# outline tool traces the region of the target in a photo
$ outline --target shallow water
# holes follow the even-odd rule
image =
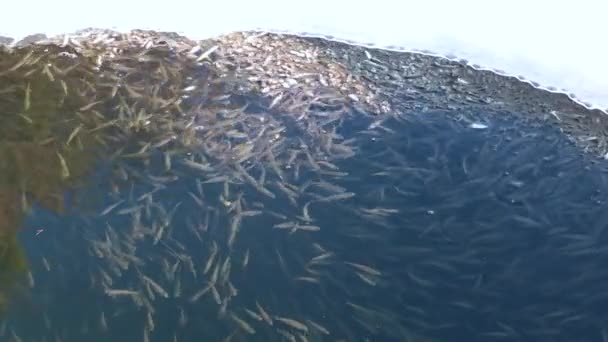
[[[441,55],[453,55],[484,67],[503,70],[514,76],[520,75],[545,87],[554,87],[559,91],[576,94],[577,98],[605,111],[608,109],[607,83],[608,73],[604,57],[608,51],[603,43],[604,15],[608,8],[606,3],[592,0],[583,0],[573,4],[545,0],[532,2],[521,0],[511,1],[508,6],[491,7],[481,0],[464,0],[457,2],[443,0],[434,2],[385,0],[353,4],[349,1],[340,0],[329,3],[321,0],[312,0],[303,5],[285,6],[283,2],[274,0],[198,3],[190,1],[173,1],[170,8],[163,6],[143,6],[138,2],[127,3],[119,0],[106,0],[103,5],[94,4],[93,8],[83,7],[75,0],[62,0],[57,2],[38,4],[37,11],[32,11],[28,2],[14,2],[5,4],[2,11],[9,14],[0,30],[0,34],[20,39],[30,34],[44,33],[50,36],[59,35],[90,27],[111,28],[124,32],[139,28],[180,33],[196,39],[204,39],[235,31],[260,29],[287,31],[291,33],[305,32],[315,35],[326,35],[363,44],[373,43],[377,47],[397,47],[432,51]],[[29,20],[22,20],[24,14]]]
[[[55,160],[47,174],[16,168],[34,155],[7,145],[17,158],[4,158],[3,192],[14,195],[9,200],[22,204],[23,214],[9,223],[18,225],[18,245],[24,250],[27,267],[23,272],[11,271],[1,294],[10,299],[0,325],[0,337],[14,341],[167,341],[218,340],[277,341],[287,340],[334,341],[599,341],[607,338],[604,281],[608,275],[603,264],[608,254],[603,211],[607,189],[604,162],[593,162],[552,126],[528,121],[513,113],[482,111],[395,113],[382,117],[349,109],[336,118],[333,104],[320,104],[300,119],[268,107],[269,100],[251,94],[210,116],[191,118],[158,113],[159,121],[171,118],[170,125],[151,123],[158,130],[108,130],[94,139],[109,142],[100,145],[87,138],[96,129],[75,131],[79,122],[88,127],[89,122],[60,116],[50,132],[70,143],[57,145],[57,154],[64,153],[71,172],[67,177],[55,153],[43,150]],[[143,107],[141,97],[120,89],[128,108]],[[6,192],[17,179],[39,185],[26,191]],[[33,96],[23,115],[45,118]],[[107,104],[102,118],[120,118],[123,110]],[[182,109],[191,110],[208,98],[186,97]],[[22,125],[14,141],[37,135]],[[189,121],[198,129],[172,130]],[[180,138],[165,139],[168,127]],[[11,102],[18,109],[26,94]]]

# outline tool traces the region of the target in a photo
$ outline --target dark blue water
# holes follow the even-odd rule
[[[11,330],[24,341],[143,341],[147,329],[150,341],[290,340],[279,329],[300,340],[317,341],[600,341],[608,318],[605,263],[608,257],[605,204],[607,189],[604,163],[592,163],[554,128],[517,121],[506,113],[466,113],[468,117],[483,117],[489,127],[479,130],[450,113],[433,112],[388,119],[377,129],[367,129],[375,118],[354,113],[335,130],[355,151],[352,157],[332,161],[340,170],[283,168],[283,181],[293,185],[298,195],[295,205],[272,184],[281,178],[269,168],[264,181],[277,197],[265,196],[246,183],[229,183],[227,199],[233,203],[240,198],[244,210],[261,210],[261,215],[243,217],[233,245],[227,242],[234,212],[220,200],[225,191],[223,182],[198,185],[206,177],[178,162],[191,152],[175,153],[170,172],[165,169],[161,152],[146,163],[135,160],[101,161],[85,187],[64,195],[74,204],[61,216],[36,206],[30,213],[19,236],[27,251],[34,283],[32,289],[25,285],[15,296],[10,314],[3,322],[2,340],[11,340]],[[205,275],[204,268],[216,248],[215,258],[230,263],[229,279],[216,287],[222,303],[217,304],[210,290],[192,303],[191,296],[207,285],[217,261]],[[306,325],[300,329],[274,319],[272,326],[245,313],[246,308],[259,314],[256,303],[272,316],[286,317]],[[272,227],[286,220],[320,226],[320,231],[286,230]],[[127,289],[139,292],[149,304],[138,304],[129,296],[110,298],[107,289]],[[321,200],[339,191],[316,185],[320,182],[356,194],[352,197],[333,201]],[[256,332],[250,335],[231,317],[232,313],[247,322]],[[143,276],[153,280],[168,293],[166,299],[147,284]],[[306,321],[315,321],[331,333],[326,336]],[[312,222],[302,222],[303,208],[306,203]],[[115,209],[100,217],[104,208],[121,201]],[[158,239],[156,234],[163,221],[167,225]],[[250,172],[257,179],[263,177],[257,168]],[[364,271],[351,263],[369,267]],[[221,305],[229,298],[224,313]]]

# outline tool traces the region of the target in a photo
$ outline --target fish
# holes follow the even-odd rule
[[[179,314],[178,323],[180,327],[184,327],[187,324],[188,320],[185,310],[180,306],[181,307],[178,307]]]
[[[171,154],[167,152],[163,152],[163,157],[165,169],[166,172],[170,171],[172,167],[172,163]]]
[[[206,163],[198,163],[188,159],[185,159],[181,161],[183,165],[187,166],[194,170],[205,172],[213,172],[215,168],[212,168],[210,164]]]
[[[144,206],[142,205],[133,205],[135,206],[128,207],[120,210],[115,213],[118,215],[129,215],[141,210]]]
[[[141,296],[141,295],[138,291],[125,289],[106,289],[104,293],[110,297],[130,296],[133,297]]]
[[[163,298],[168,298],[168,292],[152,279],[144,275],[142,275],[142,279],[151,286],[152,289]]]
[[[356,275],[367,284],[371,286],[376,286],[377,284],[377,282],[368,275],[366,275],[360,272],[356,272]]]
[[[152,312],[148,311],[146,315],[146,325],[150,333],[151,332],[155,330],[155,324],[153,319]]]
[[[344,200],[349,199],[355,196],[355,193],[351,192],[343,192],[345,193],[341,193],[332,195],[318,199],[319,202],[328,202]]]
[[[273,228],[280,229],[292,229],[297,226],[297,223],[292,221],[287,221],[289,222],[284,222],[273,225]]]
[[[312,277],[302,276],[294,278],[295,281],[301,281],[311,283],[320,284],[320,279]]]
[[[193,294],[189,299],[190,302],[193,303],[197,301],[205,294],[210,291],[213,286],[213,282],[209,282],[206,286],[201,289]]]
[[[315,330],[322,334],[326,335],[330,335],[330,331],[318,323],[315,322],[311,320],[306,320],[305,322],[314,330]]]
[[[242,268],[243,270],[246,269],[249,263],[250,253],[249,249],[246,249],[245,253],[244,254],[242,265]]]
[[[297,198],[299,194],[297,192],[290,189],[282,182],[278,181],[274,181],[276,186],[282,193],[286,195],[291,204],[295,206],[297,205]]]
[[[31,107],[31,87],[29,82],[28,82],[25,90],[24,101],[24,112],[27,112]]]
[[[249,217],[261,215],[263,212],[260,210],[246,210],[241,212],[241,216],[245,217]]]
[[[249,334],[255,334],[256,332],[254,328],[248,323],[242,319],[237,316],[237,315],[233,313],[229,315],[233,321],[236,322],[239,327],[243,330]]]
[[[163,224],[159,224],[154,237],[153,244],[154,245],[158,244],[159,240],[160,241],[167,226]]]
[[[50,69],[48,65],[46,63],[43,67],[42,71],[48,78],[50,82],[54,82],[55,80],[55,78]]]
[[[225,284],[228,280],[230,274],[231,268],[231,258],[229,254],[224,261],[224,262],[221,267],[219,277],[219,282],[221,285]]]
[[[105,208],[99,215],[99,216],[103,216],[108,214],[117,207],[124,202],[124,199],[122,199],[112,204]]]
[[[205,179],[205,180],[200,183],[204,184],[219,183],[220,183],[229,181],[229,177],[224,175],[220,175],[222,176],[217,176]]]
[[[23,342],[23,341],[20,336],[17,335],[14,330],[11,329],[11,342]]]
[[[299,333],[295,334],[297,335],[300,340],[300,341],[304,342],[308,342],[308,339],[305,334],[297,332]]]
[[[68,87],[65,81],[64,80],[60,80],[60,82],[62,89],[64,93],[64,96],[68,96],[69,92],[68,91]]]
[[[177,277],[174,282],[173,297],[175,298],[179,298],[181,295],[181,278],[179,277]]]
[[[237,163],[235,167],[238,172],[238,174],[244,178],[244,180],[254,187],[257,191],[275,200],[276,196],[276,195],[258,183],[241,165]]]
[[[246,308],[243,310],[252,318],[258,321],[262,321],[264,319],[261,316],[254,312]]]
[[[272,326],[273,324],[273,320],[271,316],[266,312],[260,304],[256,301],[256,307],[258,311],[258,312],[262,318],[268,325]]]
[[[229,279],[227,282],[228,283],[229,295],[230,298],[234,297],[238,295],[238,291]]]
[[[231,249],[236,238],[237,233],[239,232],[241,221],[241,215],[233,217],[230,221],[229,234],[227,245]]]
[[[70,143],[76,136],[84,126],[83,124],[79,124],[72,132],[69,136],[66,142],[66,145],[69,145]]]
[[[32,56],[34,52],[33,48],[29,50],[27,54],[14,65],[10,68],[4,71],[0,72],[0,76],[2,76],[14,71],[15,71],[25,64],[30,62],[32,60]]]
[[[149,334],[150,332],[148,327],[146,326],[144,326],[143,333],[143,342],[150,342]]]
[[[299,216],[298,218],[307,223],[313,222],[313,220],[310,215],[309,208],[309,207],[312,202],[313,201],[306,202],[302,209],[302,216]]]
[[[22,190],[21,193],[21,210],[23,213],[27,213],[30,209],[30,207],[28,203],[27,195],[25,190]]]
[[[281,93],[273,99],[268,108],[269,110],[275,107],[282,99],[284,94],[282,93]]]
[[[67,163],[63,156],[58,152],[56,152],[60,162],[61,172],[61,178],[64,180],[70,177],[70,172],[68,168]]]
[[[35,286],[35,281],[33,275],[31,271],[29,271],[27,272],[28,284],[30,288],[34,288]]]
[[[109,329],[108,328],[104,312],[102,310],[101,312],[99,324],[100,328],[102,332],[105,332]]]
[[[294,329],[304,332],[304,333],[308,333],[309,329],[306,325],[296,320],[289,318],[277,316],[274,316],[274,320],[278,321]]]
[[[408,270],[407,273],[408,277],[415,283],[421,286],[426,287],[430,287],[434,286],[434,283],[428,280],[422,278],[413,273],[411,270]]]
[[[215,241],[213,241],[213,244],[212,244],[210,256],[209,256],[206,264],[203,270],[203,274],[207,274],[211,268],[218,252],[218,247]]]
[[[49,263],[45,257],[42,257],[42,262],[44,267],[47,272],[50,272],[51,268],[50,269],[50,265]]]
[[[290,234],[295,232],[298,230],[313,232],[316,232],[321,230],[322,229],[318,226],[314,225],[301,225],[297,224],[290,230]]]
[[[83,112],[84,112],[94,107],[94,106],[103,102],[102,100],[97,100],[99,101],[95,101],[88,104],[79,108],[78,111]]]
[[[22,113],[17,114],[22,118],[29,124],[33,124],[34,122],[30,117]]]
[[[276,332],[287,340],[291,342],[295,342],[297,341],[294,335],[291,333],[285,330],[281,329],[277,329]]]
[[[209,58],[210,55],[216,51],[219,47],[219,45],[214,45],[201,54],[196,60],[196,62],[200,62],[204,60]]]
[[[350,262],[345,262],[345,264],[349,265],[357,269],[358,270],[371,275],[376,276],[381,276],[382,274],[381,272],[369,266],[361,264]]]
[[[219,293],[217,289],[213,284],[211,287],[211,292],[214,299],[216,303],[216,304],[220,305],[222,302]]]

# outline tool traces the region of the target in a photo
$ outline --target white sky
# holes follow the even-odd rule
[[[442,54],[453,54],[483,66],[501,69],[515,75],[522,75],[545,86],[552,86],[575,93],[578,97],[600,108],[608,109],[608,28],[606,24],[608,0],[579,0],[566,3],[562,0],[511,0],[507,1],[455,0],[398,1],[394,0],[308,0],[304,1],[272,0],[215,0],[211,1],[175,0],[158,1],[100,0],[95,1],[77,0],[31,1],[19,0],[2,3],[2,19],[0,23],[0,34],[18,38],[38,32],[54,35],[89,27],[113,28],[122,31],[138,28],[180,32],[192,38],[205,38],[237,30],[261,28],[329,34],[362,42],[373,42],[379,45],[397,45],[413,49],[427,49]]]

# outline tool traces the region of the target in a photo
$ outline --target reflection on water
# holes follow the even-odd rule
[[[591,164],[555,129],[523,122],[507,113],[426,111],[418,114],[391,113],[380,117],[347,107],[329,93],[293,96],[294,100],[314,97],[312,105],[295,106],[299,115],[279,109],[259,93],[234,95],[240,81],[235,75],[219,75],[207,49],[181,54],[166,46],[135,48],[116,58],[71,53],[54,47],[24,49],[0,58],[0,108],[3,112],[0,197],[0,304],[5,309],[0,324],[0,337],[15,341],[229,341],[593,341],[607,338],[603,262],[608,255],[603,221],[606,183],[600,166]]]
[[[14,288],[15,279],[22,277],[26,264],[21,247],[17,244],[15,235],[32,203],[37,203],[50,210],[62,212],[64,205],[63,192],[74,185],[79,178],[86,173],[93,160],[89,150],[94,146],[90,142],[91,134],[81,134],[72,141],[73,145],[63,144],[70,130],[74,130],[77,124],[92,124],[86,112],[76,113],[84,98],[78,96],[69,96],[68,90],[78,90],[76,82],[85,81],[87,73],[86,67],[80,60],[58,55],[57,48],[49,47],[49,51],[20,50],[14,53],[0,52],[0,107],[2,111],[2,125],[0,129],[0,202],[2,209],[0,216],[0,235],[2,239],[0,296],[5,299]],[[0,306],[3,310],[7,301],[2,301]],[[71,77],[64,77],[68,72],[72,73]],[[65,166],[62,172],[62,163],[70,167]]]

